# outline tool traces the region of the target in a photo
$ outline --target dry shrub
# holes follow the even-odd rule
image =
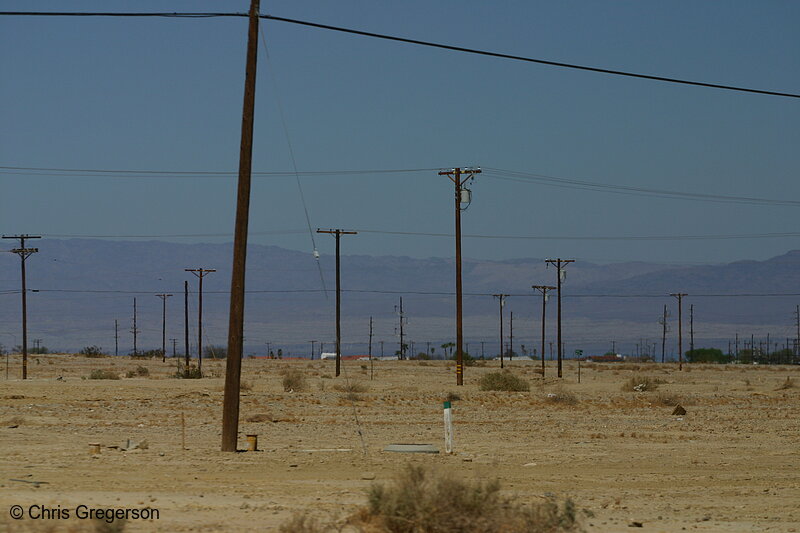
[[[243,391],[251,391],[253,388],[252,382],[242,381],[240,383],[240,390]]]
[[[282,381],[282,385],[285,392],[296,392],[305,390],[307,386],[305,375],[300,370],[289,370],[284,373]]]
[[[640,392],[653,391],[657,389],[659,384],[663,384],[665,382],[660,379],[647,376],[641,376],[635,375],[628,379],[622,386],[622,391],[635,392]]]
[[[572,393],[568,391],[562,389],[558,389],[553,392],[551,392],[546,395],[546,399],[549,403],[553,403],[567,405],[573,405],[578,402],[577,397]]]
[[[88,379],[109,380],[118,380],[120,379],[119,375],[115,372],[109,370],[101,369],[95,369],[91,371]]]
[[[347,382],[344,384],[338,383],[333,387],[336,391],[348,393],[364,393],[369,390],[369,386],[359,382],[353,381],[351,382]]]
[[[529,391],[529,383],[508,371],[489,373],[481,377],[479,384],[482,391]]]
[[[449,402],[455,401],[459,401],[462,399],[461,396],[456,393],[452,392],[448,392],[447,396],[446,397],[446,401],[451,401]]]
[[[339,529],[332,525],[325,525],[318,519],[305,512],[300,513],[295,513],[290,519],[279,526],[278,533],[324,533],[330,531],[336,531]]]
[[[149,376],[149,369],[146,367],[138,366],[136,370],[131,370],[126,373],[126,377],[129,378],[140,377],[144,377]]]
[[[498,481],[481,481],[465,482],[448,476],[431,473],[421,466],[409,464],[391,485],[373,485],[368,492],[368,505],[358,518],[367,525],[377,526],[377,531],[392,533],[445,533],[456,532],[485,533],[506,532],[510,533],[535,532],[549,533],[575,531],[579,529],[574,504],[568,499],[562,506],[552,500],[529,506],[523,506],[500,494],[500,485]]]
[[[19,416],[15,416],[0,422],[0,425],[5,426],[17,426],[22,425],[25,423],[25,419]]]
[[[677,395],[668,393],[663,393],[663,392],[656,395],[653,399],[653,403],[657,405],[672,407],[679,405],[681,403],[681,399]]]
[[[786,380],[775,390],[785,390],[797,387],[792,378],[793,377],[787,377]]]

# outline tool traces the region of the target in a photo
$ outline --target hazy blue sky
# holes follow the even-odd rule
[[[298,170],[429,169],[471,165],[609,184],[698,193],[800,200],[800,100],[756,95],[615,77],[412,46],[264,20],[262,27],[270,57],[260,44],[253,171],[291,171],[292,164],[279,110],[283,111]],[[247,19],[0,18],[0,166],[119,170],[232,171],[237,170]],[[656,1],[363,2],[294,0],[262,2],[262,13],[538,58],[717,83],[800,93],[800,3],[789,1],[664,2]],[[0,231],[68,235],[141,235],[232,234],[236,177],[147,177],[60,175],[0,170]],[[463,217],[465,234],[585,237],[777,233],[797,231],[798,207],[730,204],[611,193],[498,179],[509,174],[487,172],[475,179],[473,203]],[[423,172],[302,176],[312,226],[446,234],[453,232],[452,185],[432,169]],[[668,241],[464,239],[464,255],[479,258],[567,256],[599,261],[632,260],[711,262],[770,257],[800,246],[798,237],[752,239]],[[256,177],[251,204],[251,242],[312,250],[295,177]],[[247,11],[247,1],[38,2],[5,0],[2,10]],[[345,253],[453,256],[452,238],[366,233],[346,240]],[[333,251],[333,239],[316,236],[321,253]],[[185,242],[230,240],[226,237],[171,237]]]

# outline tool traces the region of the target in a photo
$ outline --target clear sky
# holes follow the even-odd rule
[[[765,258],[800,247],[799,237],[710,240],[578,240],[574,237],[741,235],[796,232],[799,207],[709,202],[551,186],[530,179],[508,180],[511,171],[614,185],[704,194],[800,200],[800,100],[660,83],[438,50],[264,20],[261,27],[270,56],[260,43],[256,104],[254,172],[293,171],[287,133],[299,171],[430,169],[416,172],[300,175],[312,227],[448,234],[453,232],[452,184],[435,169],[476,164],[486,170],[473,182],[473,203],[463,216],[464,234],[570,237],[574,239],[525,240],[464,238],[464,255],[472,258],[567,257],[598,261],[716,262]],[[238,165],[247,19],[29,18],[0,16],[0,166],[81,169],[236,172]],[[660,2],[661,1],[483,1],[263,1],[262,13],[530,57],[707,82],[800,93],[800,3],[792,1]],[[183,235],[164,240],[220,242],[232,239],[236,177],[104,174],[0,169],[0,232],[57,235]],[[312,251],[296,177],[256,176],[251,201],[251,242]],[[250,2],[157,1],[71,2],[4,0],[2,10],[246,11]],[[343,252],[374,255],[453,256],[452,237],[364,233],[347,241]],[[332,252],[333,239],[315,236],[320,252]]]

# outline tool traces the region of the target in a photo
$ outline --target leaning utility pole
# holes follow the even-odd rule
[[[533,285],[532,288],[542,293],[542,313],[541,336],[541,366],[542,376],[544,379],[545,373],[545,350],[546,352],[545,333],[546,305],[548,298],[548,291],[555,290],[557,287],[541,285]]]
[[[669,295],[677,298],[679,310],[678,315],[678,336],[679,366],[679,370],[682,370],[683,355],[682,348],[682,298],[688,294],[684,293],[673,293]]]
[[[184,269],[185,271],[190,272],[199,278],[198,307],[198,344],[197,348],[198,352],[198,374],[202,377],[202,320],[203,298],[203,278],[210,273],[216,272],[216,269],[210,269],[199,268],[195,269]],[[228,358],[230,358],[230,354],[228,354]]]
[[[133,299],[133,328],[130,330],[133,335],[133,354],[134,356],[138,355],[137,336],[138,338],[137,317],[137,304],[135,296]]]
[[[165,337],[166,329],[166,299],[174,295],[163,293],[155,295],[162,300],[162,362],[165,362],[166,346],[166,335]]]
[[[464,186],[467,181],[474,178],[475,174],[481,173],[481,168],[467,169],[455,168],[449,171],[441,171],[437,174],[449,176],[455,187],[455,242],[456,298],[456,327],[457,331],[456,354],[456,371],[457,385],[463,385],[463,325],[462,314],[463,310],[462,301],[461,245],[461,203],[467,203],[466,210],[471,202],[471,191]],[[462,174],[467,174],[467,177],[462,179]]]
[[[499,320],[500,318],[499,327],[499,339],[500,355],[501,369],[504,368],[504,346],[503,323],[503,310],[505,302],[505,298],[509,295],[505,294],[493,294],[493,297],[498,299],[499,303]]]
[[[259,0],[251,0],[249,15],[248,36],[240,150],[233,256],[225,385],[223,404],[221,451],[235,452],[237,448],[241,367],[243,340],[246,258],[251,180],[253,133],[259,17]]]
[[[334,234],[336,242],[336,257],[335,261],[336,265],[336,361],[335,376],[340,376],[341,354],[341,329],[340,325],[341,311],[341,294],[340,271],[340,239],[341,235],[353,235],[358,233],[354,231],[344,231],[340,229],[334,229],[322,230],[318,228],[316,232],[321,233]]]
[[[563,350],[562,337],[561,316],[562,318],[561,301],[562,291],[561,286],[566,273],[564,269],[568,263],[574,262],[576,260],[563,260],[559,258],[557,259],[547,259],[546,263],[555,265],[557,269],[557,286],[558,300],[557,323],[557,344],[558,348],[557,357],[558,357],[557,368],[558,377],[562,378],[562,364]]]
[[[37,239],[42,237],[37,235],[22,234],[20,235],[3,235],[2,239],[17,239],[21,242],[19,247],[9,251],[18,255],[21,260],[21,285],[22,319],[22,380],[27,379],[27,358],[28,354],[27,347],[27,299],[26,276],[26,260],[31,255],[38,252],[38,248],[25,248],[25,239]]]

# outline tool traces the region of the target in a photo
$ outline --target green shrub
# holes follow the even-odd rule
[[[480,389],[484,391],[529,391],[529,383],[508,371],[485,374],[480,380]]]
[[[118,380],[120,379],[119,375],[115,372],[109,370],[101,369],[95,369],[90,372],[88,379],[109,380]]]
[[[199,379],[203,377],[200,369],[197,366],[191,365],[187,368],[183,368],[179,366],[178,371],[172,376],[179,379]]]
[[[102,348],[95,345],[90,346],[83,347],[79,352],[79,354],[85,356],[85,357],[96,358],[106,357],[106,354],[102,350]]]

